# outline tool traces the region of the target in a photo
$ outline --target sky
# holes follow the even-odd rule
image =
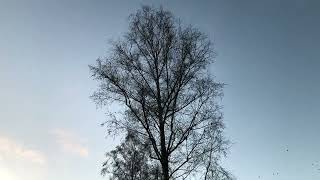
[[[89,97],[97,87],[97,83],[92,79],[88,68],[88,64],[94,64],[96,59],[107,55],[110,39],[117,39],[127,31],[127,18],[130,13],[134,13],[142,4],[157,6],[161,5],[172,12],[186,24],[192,24],[210,37],[218,54],[216,61],[209,69],[216,79],[227,84],[222,102],[226,129],[226,136],[233,142],[228,156],[222,163],[240,180],[299,180],[303,179],[316,180],[320,178],[320,118],[320,86],[319,82],[320,72],[320,22],[320,1],[314,0],[215,0],[192,1],[188,0],[164,1],[153,1],[63,0],[0,0],[0,180],[72,180],[105,179],[99,174],[105,153],[117,145],[117,138],[109,137],[104,128],[99,125],[107,119],[103,109],[98,109]]]

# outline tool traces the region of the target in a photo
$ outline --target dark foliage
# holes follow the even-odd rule
[[[150,152],[150,148],[146,143],[140,142],[136,135],[132,132],[128,131],[124,142],[111,151],[106,154],[107,160],[103,165],[102,174],[105,175],[110,174],[110,180],[160,180],[161,174],[160,166],[149,158]]]

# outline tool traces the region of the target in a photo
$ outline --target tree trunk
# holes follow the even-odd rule
[[[169,158],[168,153],[166,148],[165,135],[164,129],[164,125],[163,121],[160,125],[160,130],[161,146],[161,157],[162,173],[162,180],[169,180]]]
[[[165,159],[164,157],[162,164],[161,162],[162,166],[162,180],[169,180],[169,168],[168,157],[167,157]]]

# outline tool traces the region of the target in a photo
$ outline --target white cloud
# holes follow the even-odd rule
[[[6,159],[11,161],[24,160],[31,162],[35,164],[39,164],[42,165],[46,163],[46,158],[44,154],[38,150],[32,149],[20,144],[14,140],[7,137],[1,136],[0,137],[0,160],[6,160]]]
[[[51,133],[55,138],[56,141],[60,146],[63,151],[67,153],[71,153],[82,157],[87,157],[89,153],[89,152],[88,148],[86,144],[86,140],[77,136],[77,135],[70,131],[63,129],[56,129],[52,131],[51,132]]]
[[[18,180],[19,178],[9,169],[4,166],[3,167],[0,163],[0,179],[9,180]]]
[[[31,148],[20,141],[16,141],[15,139],[10,138],[6,136],[0,136],[0,180],[41,180],[46,179],[45,177],[47,173],[47,163],[48,161],[46,156],[41,151]]]

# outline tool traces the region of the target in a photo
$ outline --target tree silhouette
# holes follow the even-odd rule
[[[106,154],[107,159],[103,165],[102,175],[111,174],[110,180],[159,180],[161,176],[160,168],[158,164],[152,161],[149,157],[150,152],[150,148],[147,143],[140,142],[136,135],[132,131],[128,131],[124,142],[123,142],[113,150],[107,153]]]
[[[224,127],[222,115],[218,101],[221,97],[223,84],[215,81],[208,72],[207,68],[214,60],[215,54],[209,39],[197,29],[191,26],[184,26],[171,13],[160,8],[152,8],[144,5],[140,10],[130,16],[129,30],[122,39],[112,44],[112,50],[109,56],[103,59],[98,59],[96,65],[89,66],[94,78],[100,82],[99,88],[93,95],[93,99],[99,104],[110,106],[115,103],[120,104],[123,108],[124,116],[111,118],[106,122],[110,131],[123,130],[129,130],[134,132],[139,139],[146,139],[151,148],[150,158],[157,161],[161,166],[162,180],[177,179],[185,179],[194,175],[203,179],[231,179],[230,174],[218,165],[221,156],[225,155],[228,145],[222,133]]]

